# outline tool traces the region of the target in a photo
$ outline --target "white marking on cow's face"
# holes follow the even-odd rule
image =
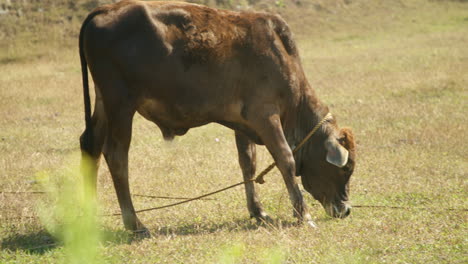
[[[328,204],[323,204],[323,206],[327,214],[327,215],[332,216],[334,215],[333,209],[334,211],[333,205],[330,203],[326,203]]]
[[[350,213],[351,209],[351,206],[345,203],[338,205],[331,203],[325,203],[327,204],[323,204],[323,206],[327,214],[328,215],[332,217],[339,218],[343,218],[347,217]]]

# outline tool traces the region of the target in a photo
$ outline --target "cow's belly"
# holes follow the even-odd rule
[[[143,99],[137,110],[142,116],[151,121],[162,124],[170,128],[176,129],[177,128],[189,128],[202,125],[209,122],[207,117],[200,114],[193,110],[188,109],[188,107],[179,106],[175,104],[168,104],[161,101],[157,99]]]
[[[176,135],[183,135],[191,128],[201,126],[213,122],[221,123],[225,122],[242,124],[243,121],[240,115],[241,109],[241,103],[224,104],[196,105],[186,105],[174,103],[166,103],[161,100],[150,98],[145,98],[139,104],[137,110],[142,116],[158,125],[166,139],[171,139]]]

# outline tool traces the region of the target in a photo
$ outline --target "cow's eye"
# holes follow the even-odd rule
[[[342,167],[342,170],[347,173],[350,172],[350,166],[348,165],[344,165],[346,166]]]

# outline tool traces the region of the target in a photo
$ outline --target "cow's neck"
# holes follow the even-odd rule
[[[285,128],[285,135],[287,139],[290,146],[293,147],[300,143],[314,127],[317,123],[321,121],[329,111],[328,107],[319,100],[315,93],[312,89],[306,89],[299,101],[295,110],[291,114]],[[320,134],[321,130],[316,133]]]

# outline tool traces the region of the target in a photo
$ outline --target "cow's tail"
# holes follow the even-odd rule
[[[87,152],[91,156],[93,148],[93,130],[91,112],[91,107],[89,87],[88,72],[87,61],[84,52],[84,34],[87,24],[97,15],[102,13],[104,11],[101,9],[97,9],[90,13],[84,21],[81,27],[79,37],[79,52],[81,64],[82,79],[83,85],[84,106],[85,114],[85,130],[80,139],[80,146],[82,150]]]

